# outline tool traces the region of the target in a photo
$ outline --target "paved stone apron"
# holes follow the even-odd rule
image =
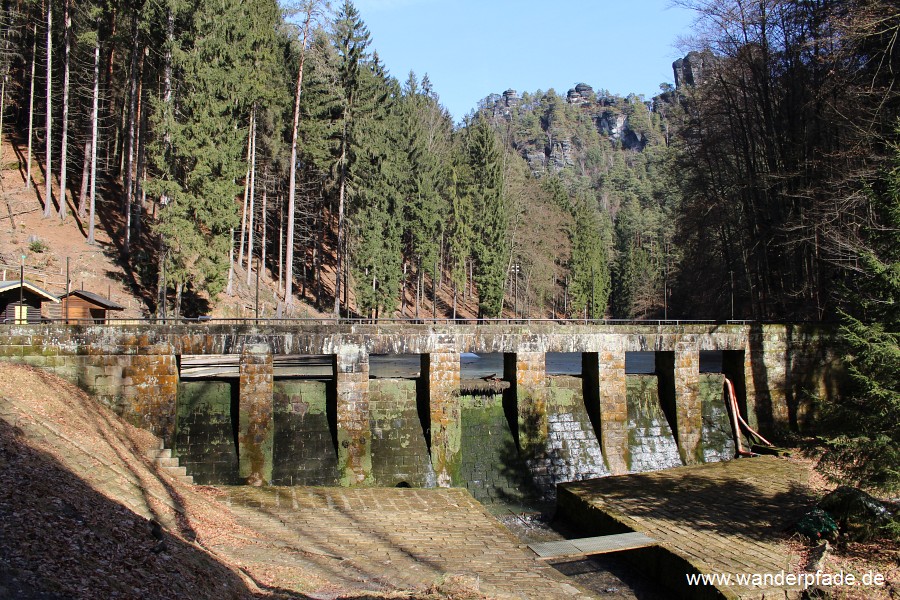
[[[597,597],[566,582],[566,577],[540,560],[464,489],[341,488],[236,486],[220,488],[228,491],[224,501],[250,533],[233,544],[208,540],[207,547],[244,567],[253,565],[252,573],[265,573],[276,589],[305,593],[312,598],[333,598],[354,590],[358,592],[424,589],[449,576],[460,576],[493,597],[532,600],[558,599],[585,600]],[[61,463],[96,489],[147,518],[157,518],[168,528],[176,528],[182,507],[177,499],[195,494],[192,488],[150,469],[149,460],[134,453],[118,453],[104,441],[106,436],[119,435],[111,427],[101,427],[101,435],[75,439],[62,433],[54,421],[63,417],[31,414],[27,406],[0,397],[0,418],[23,431],[30,441],[51,450]],[[88,423],[81,425],[86,430],[94,426]]]
[[[241,562],[270,560],[274,555],[287,580],[292,566],[347,589],[378,591],[425,588],[452,574],[477,581],[482,592],[505,598],[544,599],[586,599],[596,597],[568,583],[556,570],[536,559],[535,555],[481,506],[467,491],[460,489],[408,489],[386,488],[352,489],[303,487],[262,488],[227,487],[227,501],[240,523],[260,532],[258,543],[244,547],[218,547],[214,549]],[[292,581],[278,581],[279,587],[291,588]]]
[[[784,541],[784,530],[812,504],[805,469],[787,459],[764,456],[760,457],[563,484],[558,498],[565,513],[589,519],[589,514],[599,512],[630,529],[655,538],[663,548],[687,561],[702,573],[742,573],[759,574],[795,571],[799,557],[793,556]],[[734,586],[722,590],[728,597],[761,598],[780,598],[797,595],[794,590]]]

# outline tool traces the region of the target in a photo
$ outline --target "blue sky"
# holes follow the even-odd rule
[[[694,14],[682,8],[669,8],[671,0],[355,0],[356,5],[370,31],[374,47],[393,76],[404,82],[410,69],[420,77],[427,73],[442,101],[458,123],[485,96],[512,88],[519,92],[554,89],[561,95],[580,81],[616,94],[639,93],[649,97],[659,92],[659,83],[673,82],[671,63],[682,54],[674,47],[678,38],[689,34]]]

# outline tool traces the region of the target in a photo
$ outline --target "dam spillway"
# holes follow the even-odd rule
[[[721,353],[721,372],[737,383],[741,414],[762,431],[803,428],[813,413],[807,398],[834,392],[838,370],[833,332],[824,327],[753,324],[563,325],[358,325],[297,324],[77,326],[4,326],[0,333],[0,357],[48,369],[78,383],[133,423],[160,435],[199,480],[215,483],[354,485],[468,486],[476,496],[489,498],[513,492],[545,495],[560,481],[714,460],[728,455],[727,432],[721,427],[724,408],[716,405],[717,382],[700,372],[700,352]],[[467,352],[502,354],[504,364],[491,389],[467,384],[460,361]],[[413,378],[371,378],[370,355],[416,356],[420,367]],[[197,383],[186,377],[186,366],[198,357],[227,356],[229,376]],[[575,353],[581,357],[581,376],[548,376],[547,353]],[[653,374],[626,375],[626,356],[633,352],[653,353]],[[291,374],[292,362],[308,356],[319,357],[319,376],[297,378]]]

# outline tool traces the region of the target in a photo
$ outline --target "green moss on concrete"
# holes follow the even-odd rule
[[[518,503],[527,502],[537,496],[531,475],[525,462],[520,456],[503,408],[502,395],[461,396],[461,449],[460,476],[465,486],[480,501],[488,503]]]
[[[728,460],[734,457],[735,449],[730,418],[726,408],[723,392],[723,386],[724,374],[700,374],[699,385],[699,390],[703,423],[701,441],[704,462],[710,462]]]
[[[239,484],[239,471],[235,423],[236,415],[232,415],[232,386],[237,386],[237,381],[189,381],[180,383],[176,405],[176,420],[174,442],[174,452],[179,457],[181,466],[185,466],[197,484]]]
[[[628,421],[627,425],[628,447],[626,458],[629,471],[634,472],[650,471],[678,466],[682,464],[671,425],[660,403],[657,377],[653,375],[628,375],[626,379],[627,385],[626,401]]]
[[[275,380],[274,385],[274,412],[275,428],[273,452],[273,485],[336,485],[338,481],[338,458],[329,418],[328,401],[328,386],[326,382],[305,380]]]
[[[434,485],[435,478],[417,406],[416,380],[394,379],[374,379],[369,381],[369,414],[372,437],[371,457],[373,478],[375,485],[392,487],[402,483],[415,487],[428,487]]]

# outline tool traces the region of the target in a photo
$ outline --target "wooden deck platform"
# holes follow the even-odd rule
[[[630,550],[652,546],[657,544],[656,540],[641,533],[634,532],[630,533],[617,534],[585,538],[573,539],[531,544],[528,545],[541,559],[548,560],[552,559],[580,557],[591,555]]]

